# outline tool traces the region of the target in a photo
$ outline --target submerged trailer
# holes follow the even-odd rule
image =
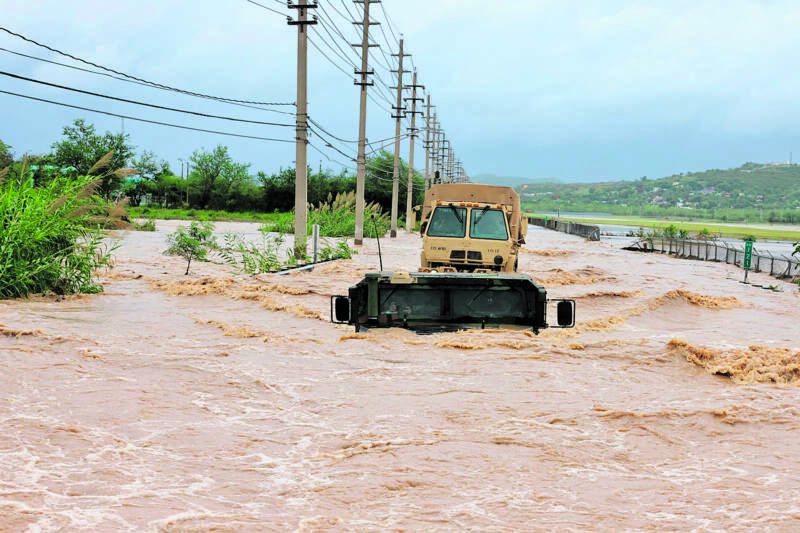
[[[353,325],[357,332],[373,328],[398,327],[414,330],[420,333],[478,328],[501,328],[505,327],[529,329],[537,333],[541,330],[550,327],[564,328],[573,327],[575,322],[575,301],[570,299],[548,300],[546,289],[525,275],[504,273],[394,272],[372,272],[348,291],[348,296],[331,296],[332,322]],[[549,325],[547,319],[548,303],[557,303],[557,325]]]

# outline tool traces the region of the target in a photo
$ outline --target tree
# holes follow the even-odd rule
[[[62,134],[65,139],[50,146],[54,151],[52,157],[54,165],[62,167],[74,167],[79,175],[88,175],[94,164],[109,152],[114,152],[111,161],[102,171],[107,176],[103,178],[99,191],[103,196],[108,197],[121,186],[122,179],[114,172],[125,166],[133,154],[133,146],[129,144],[129,134],[106,132],[103,136],[96,134],[94,125],[88,124],[82,119],[77,119],[72,126],[64,126]]]
[[[137,175],[141,178],[150,181],[154,181],[159,175],[172,174],[167,160],[156,161],[156,156],[152,151],[144,150],[138,158],[134,158],[131,163],[133,168],[137,169]]]
[[[235,186],[250,180],[248,171],[251,164],[243,164],[234,162],[228,151],[227,146],[219,145],[212,151],[200,150],[194,152],[191,158],[192,170],[190,185],[194,188],[199,196],[198,201],[201,208],[225,208],[230,195]]]
[[[180,256],[187,260],[187,267],[185,275],[188,275],[192,260],[205,261],[209,249],[216,247],[215,239],[212,236],[214,226],[211,222],[200,223],[194,220],[188,229],[184,226],[179,227],[175,232],[169,235],[167,239],[169,247],[164,253],[165,255]]]
[[[12,147],[7,145],[0,140],[0,171],[7,167],[11,165],[14,161],[13,155],[10,151]]]

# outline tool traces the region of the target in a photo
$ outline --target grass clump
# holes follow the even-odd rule
[[[308,233],[312,233],[312,226],[316,224],[320,225],[320,237],[353,237],[355,233],[355,205],[356,201],[355,192],[337,194],[335,198],[329,193],[327,200],[308,212]],[[378,235],[375,230],[376,225],[379,235],[387,233],[391,227],[391,220],[382,210],[381,206],[377,202],[365,205],[365,213],[364,236],[368,238],[374,238]],[[294,234],[294,213],[284,213],[272,216],[275,218],[262,226],[262,231],[284,234]],[[374,214],[375,224],[374,226],[370,220]]]
[[[109,204],[95,195],[104,176],[65,177],[57,176],[44,186],[36,187],[22,163],[21,171],[10,177],[7,169],[0,173],[0,299],[13,298],[52,292],[60,295],[79,293],[97,293],[102,291],[102,286],[94,282],[93,275],[96,270],[109,265],[111,250],[104,243],[105,236],[100,232],[100,228],[125,223],[120,213],[125,209]]]
[[[155,223],[153,219],[149,219],[144,222],[140,223],[137,222],[133,222],[133,227],[136,231],[151,232],[155,232],[157,229]]]

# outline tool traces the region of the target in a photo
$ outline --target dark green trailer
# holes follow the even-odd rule
[[[528,275],[506,273],[372,272],[356,285],[350,288],[347,296],[332,296],[331,301],[332,322],[354,325],[357,331],[379,327],[399,327],[424,332],[479,328],[513,327],[530,329],[536,332],[549,327],[574,327],[575,300],[547,300],[547,289],[535,283]],[[558,326],[549,326],[547,322],[547,304],[557,301]]]

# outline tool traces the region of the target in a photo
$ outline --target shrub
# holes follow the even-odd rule
[[[320,224],[320,237],[353,237],[355,233],[355,192],[337,194],[335,198],[329,194],[327,201],[309,211],[308,220],[308,233],[311,234],[311,229],[314,224]],[[376,203],[365,204],[364,237],[375,238],[379,232],[381,236],[390,230],[391,224],[389,216],[383,213],[381,206]],[[276,216],[273,221],[262,226],[261,231],[289,234],[294,233],[294,213],[284,213]],[[375,215],[375,224],[371,219]]]
[[[109,264],[111,250],[104,243],[104,236],[97,227],[104,226],[108,213],[116,208],[106,204],[95,195],[104,178],[96,176],[70,177],[57,175],[46,185],[35,187],[23,162],[21,173],[7,179],[8,170],[0,172],[0,298],[12,298],[50,292],[58,294],[95,293],[102,291],[102,286],[94,282],[93,275],[96,270]]]
[[[193,221],[188,229],[184,226],[179,227],[176,231],[168,236],[168,240],[169,248],[163,253],[167,255],[180,256],[187,260],[187,267],[185,275],[188,275],[192,260],[199,261],[205,261],[209,250],[216,247],[216,243],[212,235],[215,226],[211,222],[201,223]]]

